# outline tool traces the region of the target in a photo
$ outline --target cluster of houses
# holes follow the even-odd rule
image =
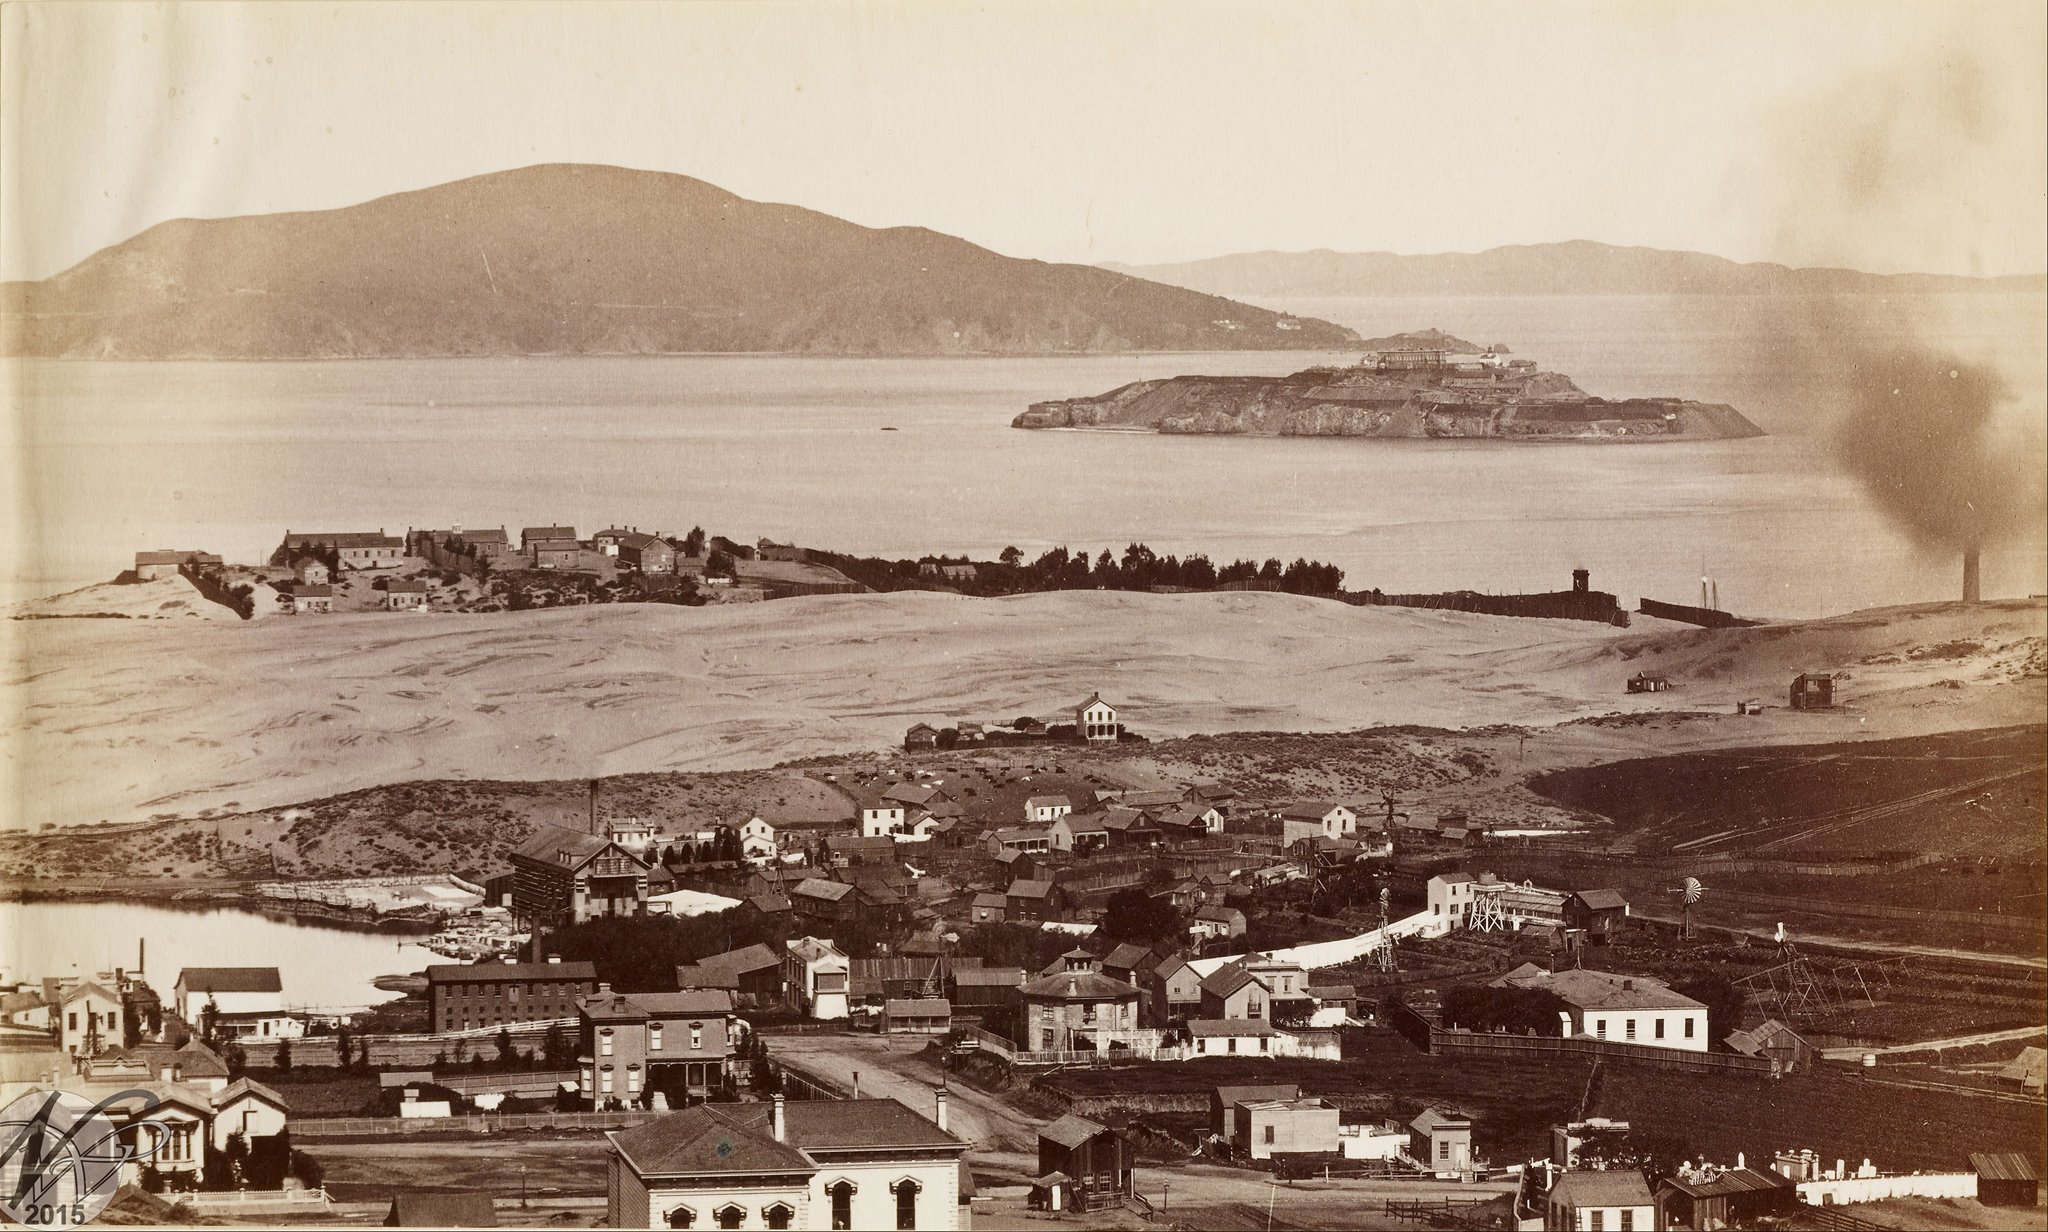
[[[1022,718],[1006,724],[961,719],[945,727],[922,721],[912,724],[906,731],[902,746],[909,752],[943,749],[983,747],[992,744],[1014,744],[1058,740],[1097,745],[1114,744],[1123,739],[1126,732],[1116,707],[1102,698],[1098,692],[1052,719]]]
[[[276,968],[185,968],[176,979],[173,1006],[166,1007],[138,974],[121,969],[92,976],[54,978],[0,992],[1,1105],[37,1092],[68,1092],[99,1104],[123,1142],[134,1146],[145,1131],[157,1148],[129,1159],[121,1165],[121,1182],[177,1190],[197,1189],[237,1137],[246,1151],[243,1178],[283,1184],[289,1106],[276,1090],[247,1077],[235,1078],[222,1054],[208,1042],[289,1038],[303,1031],[303,1023],[286,1012]]]

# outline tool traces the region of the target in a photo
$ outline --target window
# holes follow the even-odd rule
[[[717,1226],[724,1229],[736,1229],[744,1226],[745,1218],[745,1209],[735,1204],[726,1206],[717,1210],[714,1214],[714,1219]]]
[[[703,1023],[694,1021],[690,1026],[690,1049],[697,1050],[702,1049],[702,1033]]]
[[[1694,1037],[1694,1030],[1695,1022],[1689,1015],[1684,1021],[1684,1038],[1690,1039]]]
[[[638,1065],[628,1066],[627,1077],[627,1089],[629,1094],[635,1094],[640,1090],[641,1076]]]
[[[837,1232],[852,1229],[851,1201],[856,1187],[850,1182],[842,1180],[826,1188],[830,1200],[831,1220],[830,1226]]]
[[[603,1056],[613,1055],[613,1031],[607,1027],[598,1033],[599,1041],[599,1054]]]
[[[71,1011],[68,1016],[68,1029],[75,1031],[78,1029],[78,1016],[76,1011]]]
[[[658,1051],[662,1050],[663,1024],[654,1023],[649,1026],[649,1051]]]
[[[600,1073],[600,1091],[605,1094],[610,1094],[613,1089],[613,1069],[609,1066],[605,1066]]]
[[[1632,1041],[1636,1038],[1636,1020],[1632,1018],[1625,1020],[1625,1039]]]
[[[1607,1034],[1607,1025],[1605,1019],[1599,1019],[1594,1022],[1596,1038],[1606,1039]]]
[[[1591,1232],[1605,1232],[1605,1209],[1595,1208],[1590,1212],[1591,1220]]]
[[[1666,1034],[1666,1024],[1663,1019],[1659,1018],[1654,1021],[1654,1029],[1653,1034],[1655,1039],[1664,1039]]]
[[[1448,1139],[1444,1139],[1437,1142],[1438,1152],[1438,1159],[1441,1161],[1448,1161],[1450,1157],[1451,1144]]]
[[[896,1228],[900,1231],[916,1229],[916,1200],[920,1187],[916,1182],[907,1178],[897,1182],[891,1189],[895,1197],[896,1213]]]
[[[667,1218],[667,1226],[673,1229],[686,1229],[692,1227],[695,1222],[695,1213],[691,1208],[679,1206],[671,1211]]]
[[[1619,1213],[1619,1220],[1620,1232],[1634,1232],[1634,1208],[1622,1208]]]
[[[1265,1144],[1270,1145],[1274,1144],[1276,1140],[1276,1126],[1269,1124],[1264,1127],[1263,1140]]]
[[[789,1229],[792,1225],[794,1210],[788,1204],[777,1203],[764,1208],[763,1215],[766,1227],[770,1229]]]

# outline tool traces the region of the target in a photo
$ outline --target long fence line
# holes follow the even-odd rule
[[[1775,1067],[1773,1060],[1727,1053],[1697,1052],[1616,1041],[1474,1032],[1456,1028],[1445,1028],[1404,1005],[1391,1016],[1389,1025],[1431,1054],[1489,1055],[1539,1059],[1581,1056],[1599,1063],[1630,1064],[1694,1072],[1719,1072],[1770,1078]]]
[[[294,1118],[289,1125],[294,1139],[366,1137],[498,1132],[516,1129],[597,1130],[623,1128],[644,1123],[667,1113],[646,1110],[523,1113],[467,1113],[438,1118],[368,1117]]]

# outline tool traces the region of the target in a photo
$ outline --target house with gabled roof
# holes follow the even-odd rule
[[[1123,729],[1116,708],[1103,700],[1099,693],[1091,693],[1089,697],[1076,706],[1074,711],[1076,738],[1085,743],[1116,743]]]
[[[687,989],[674,992],[617,993],[601,981],[594,993],[577,1002],[579,1096],[593,1108],[642,1105],[658,1091],[673,1105],[714,1093],[722,1082],[725,1064],[732,1052],[732,995],[724,989]]]
[[[1545,1226],[1566,1229],[1623,1228],[1649,1228],[1657,1226],[1655,1200],[1640,1170],[1618,1168],[1605,1170],[1572,1170],[1561,1175],[1546,1197]]]
[[[607,1225],[614,1228],[887,1228],[956,1229],[962,1227],[962,1159],[969,1145],[946,1128],[946,1093],[937,1091],[929,1118],[894,1099],[787,1101],[779,1094],[766,1103],[701,1104],[632,1128],[609,1132]]]
[[[1038,1175],[1032,1182],[1034,1204],[1053,1211],[1088,1211],[1117,1207],[1135,1194],[1135,1149],[1123,1133],[1071,1112],[1040,1129],[1038,1141]]]
[[[381,1225],[387,1227],[438,1228],[493,1228],[501,1226],[490,1194],[476,1192],[442,1193],[401,1192],[395,1195]]]
[[[1042,794],[1028,797],[1023,806],[1023,818],[1026,826],[1040,827],[1047,825],[1059,817],[1072,813],[1074,809],[1072,800],[1066,794]]]
[[[810,1017],[823,1020],[848,1018],[849,1007],[850,960],[830,940],[807,936],[785,942],[784,973],[785,996],[791,1008]]]
[[[516,915],[532,923],[557,926],[601,917],[644,914],[647,896],[648,862],[630,848],[610,838],[545,823],[508,854],[514,871],[513,908]]]
[[[1082,855],[1103,849],[1109,842],[1109,831],[1100,814],[1077,814],[1069,812],[1058,815],[1047,829],[1050,836],[1052,849]]]
[[[304,555],[322,556],[342,570],[355,570],[396,567],[404,560],[405,544],[401,537],[388,535],[381,529],[376,532],[295,532],[287,530],[279,547],[272,554],[269,563],[274,566],[288,566]]]
[[[1019,992],[1024,1005],[1024,1040],[1020,1041],[1027,1049],[1042,1051],[1070,1051],[1088,1046],[1107,1054],[1112,1044],[1138,1030],[1138,988],[1091,970],[1069,970],[1041,976],[1024,984]]]
[[[1537,988],[1557,995],[1568,1007],[1571,1035],[1589,1038],[1690,1051],[1708,1052],[1707,1009],[1701,1002],[1678,993],[1653,977],[1620,975],[1590,970],[1575,969],[1555,972],[1542,971],[1526,974],[1511,972],[1490,982],[1497,987]]]
[[[1610,889],[1590,889],[1573,892],[1565,898],[1562,907],[1563,920],[1567,928],[1585,931],[1590,939],[1605,940],[1625,926],[1630,914],[1629,903],[1626,897],[1618,891]]]
[[[1338,838],[1352,837],[1357,829],[1357,813],[1342,803],[1323,801],[1298,803],[1283,809],[1281,813],[1283,845],[1291,845],[1299,840],[1319,837]]]
[[[1159,960],[1140,976],[1145,993],[1145,1010],[1148,1026],[1165,1027],[1199,1013],[1201,1002],[1201,976],[1182,956],[1172,955]]]

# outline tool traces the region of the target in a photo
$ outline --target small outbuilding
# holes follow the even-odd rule
[[[1410,1155],[1427,1169],[1439,1174],[1465,1172],[1472,1167],[1472,1120],[1462,1112],[1441,1107],[1426,1108],[1409,1125]]]
[[[1742,1055],[1770,1059],[1778,1062],[1780,1073],[1806,1072],[1811,1070],[1816,1054],[1812,1045],[1790,1027],[1777,1019],[1769,1019],[1757,1027],[1731,1033],[1725,1041],[1731,1048]]]
[[[942,1035],[951,1030],[952,1016],[951,1004],[944,998],[929,997],[925,998],[894,998],[885,1000],[880,1020],[880,1029],[885,1034],[909,1034]]]
[[[1970,1154],[1971,1167],[1978,1177],[1978,1202],[1988,1206],[2015,1207],[2035,1207],[2039,1201],[2039,1181],[2037,1172],[2026,1155],[2014,1152]]]
[[[1582,930],[1591,938],[1604,941],[1622,928],[1629,915],[1629,902],[1620,892],[1609,889],[1594,889],[1574,892],[1564,899],[1561,910],[1566,928]]]
[[[1628,678],[1626,685],[1626,691],[1631,694],[1668,691],[1672,685],[1668,677],[1659,674],[1639,673]]]
[[[1792,682],[1789,691],[1789,704],[1793,710],[1811,710],[1828,709],[1834,707],[1834,679],[1831,674],[1819,673],[1800,673]]]
[[[1656,1227],[1673,1226],[1702,1230],[1754,1225],[1759,1219],[1795,1212],[1801,1205],[1795,1181],[1778,1173],[1748,1168],[1697,1170],[1687,1167],[1662,1182],[1655,1199],[1660,1215]]]
[[[1648,1229],[1656,1227],[1654,1199],[1642,1174],[1629,1169],[1566,1171],[1547,1194],[1544,1228],[1591,1232],[1598,1229]]]
[[[491,1196],[470,1191],[446,1193],[403,1193],[396,1195],[382,1224],[387,1227],[445,1228],[494,1228],[500,1226]]]
[[[1088,1211],[1118,1206],[1135,1194],[1135,1150],[1120,1132],[1083,1117],[1068,1113],[1040,1130],[1038,1148],[1040,1177],[1034,1183],[1034,1198],[1045,1181],[1048,1198],[1058,1203],[1043,1209]]]

